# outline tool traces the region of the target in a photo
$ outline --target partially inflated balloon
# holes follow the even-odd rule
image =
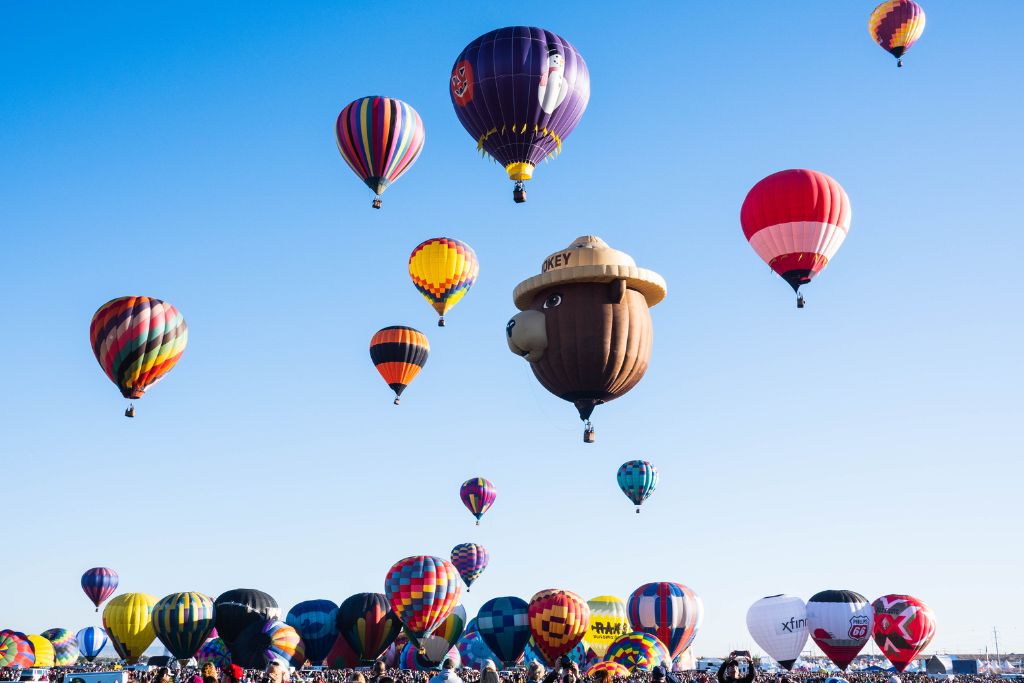
[[[119,580],[117,572],[112,569],[104,567],[97,567],[90,569],[83,573],[81,580],[82,589],[95,606],[97,613],[99,605],[109,598],[117,588]]]
[[[513,667],[522,655],[530,636],[529,618],[528,614],[529,606],[526,601],[514,596],[505,596],[489,600],[482,605],[476,619],[476,627],[487,646],[501,661],[506,668]]]
[[[87,661],[92,662],[101,652],[107,643],[107,637],[102,628],[96,627],[87,627],[80,630],[76,635],[76,640],[80,651]]]
[[[304,644],[306,656],[313,665],[320,665],[325,659],[332,648],[338,636],[337,620],[338,606],[330,600],[320,599],[306,601],[298,603],[288,612],[285,622],[298,632]]]
[[[409,272],[414,285],[439,315],[438,326],[444,326],[445,322],[444,315],[461,300],[475,282],[479,270],[479,266],[475,252],[468,244],[452,238],[439,237],[424,241],[413,250],[409,260]]]
[[[587,601],[591,615],[586,640],[598,658],[603,658],[608,648],[616,638],[631,631],[628,619],[626,603],[621,599],[610,595],[602,595]]]
[[[772,658],[787,670],[791,670],[806,643],[808,636],[806,605],[800,597],[779,594],[763,598],[754,603],[748,610],[746,620],[748,631],[758,645]]]
[[[701,599],[693,590],[681,584],[670,582],[645,584],[634,591],[628,601],[628,610],[630,621],[634,630],[645,632],[655,636],[668,648],[671,658],[677,656],[689,647],[696,636],[702,622],[703,606]]]
[[[402,326],[391,326],[379,330],[372,338],[370,344],[371,359],[383,379],[395,393],[394,404],[398,405],[403,392],[421,370],[428,358],[430,349],[428,340],[424,334],[410,327]]]
[[[426,660],[440,662],[449,651],[456,645],[464,630],[467,616],[465,608],[461,605],[457,605],[450,615],[427,635],[419,638],[410,635],[410,641],[419,648],[420,653]]]
[[[33,647],[35,658],[33,666],[40,668],[53,667],[55,664],[56,651],[52,643],[41,635],[32,634],[27,636]]]
[[[451,99],[460,122],[476,143],[477,149],[489,155],[504,167],[510,179],[516,182],[515,201],[526,201],[522,183],[530,179],[538,162],[560,153],[564,141],[577,125],[587,106],[590,95],[589,73],[584,59],[567,40],[541,28],[517,26],[494,30],[472,41],[455,60],[450,79]]]
[[[161,380],[180,360],[188,341],[188,328],[180,312],[173,306],[158,299],[141,296],[128,296],[111,300],[99,308],[94,315],[90,327],[90,339],[94,354],[104,372],[119,389],[126,399],[140,399],[149,387]],[[131,418],[134,414],[131,406],[125,415]]]
[[[640,506],[654,491],[658,483],[659,477],[657,468],[651,462],[640,460],[633,460],[622,464],[617,472],[617,483],[625,495],[637,506],[636,513],[640,512]]]
[[[462,543],[453,548],[451,554],[451,560],[465,583],[468,590],[472,584],[485,570],[489,561],[489,553],[482,545],[474,543]]]
[[[869,19],[869,32],[876,43],[897,59],[897,66],[902,67],[902,56],[922,36],[925,26],[925,13],[922,7],[912,0],[885,0],[874,9]]]
[[[868,641],[871,633],[872,609],[865,597],[855,592],[847,590],[826,590],[813,595],[806,605],[807,621],[811,637],[818,646],[835,665],[844,671]]]
[[[547,661],[553,663],[573,649],[584,637],[589,626],[590,612],[586,602],[576,594],[569,591],[558,589],[549,589],[535,593],[528,606],[528,615],[530,631],[539,649]]]
[[[279,619],[281,615],[281,611],[275,599],[267,593],[254,589],[239,589],[226,590],[215,601],[216,628],[220,637],[231,647],[234,641],[244,629],[253,623]]]
[[[343,158],[356,175],[375,193],[373,208],[381,208],[381,193],[411,167],[421,153],[425,137],[423,123],[418,113],[407,102],[387,97],[371,96],[355,100],[344,108],[337,119],[335,130],[338,148]]]
[[[587,677],[593,678],[601,671],[606,671],[610,677],[616,677],[625,678],[629,677],[631,672],[628,668],[617,662],[609,661],[599,661],[590,666],[586,672]]]
[[[484,513],[493,505],[497,494],[496,489],[490,481],[481,477],[477,477],[465,481],[460,488],[460,498],[468,510],[476,517],[478,525]]]
[[[231,655],[226,643],[221,638],[217,637],[208,640],[201,646],[195,656],[197,662],[200,667],[209,662],[219,669],[224,669],[232,664]]]
[[[380,656],[395,640],[402,628],[401,620],[391,608],[385,595],[376,593],[360,593],[350,597],[341,603],[337,617],[338,632],[355,654],[360,665],[368,666]]]
[[[276,619],[253,622],[242,631],[230,647],[233,662],[244,668],[262,668],[275,661],[281,662],[286,667],[301,667],[306,660],[303,643],[295,629]]]
[[[628,669],[632,673],[636,671],[650,671],[656,666],[663,664],[671,667],[671,658],[666,647],[657,637],[645,632],[636,631],[620,636],[610,645],[605,656],[606,661],[619,663]]]
[[[31,667],[35,661],[34,647],[28,636],[22,633],[5,629],[0,632],[0,667],[20,667],[24,668]]]
[[[399,668],[406,670],[419,671],[430,671],[437,670],[445,659],[449,659],[455,668],[461,667],[461,657],[457,647],[453,647],[438,659],[433,659],[418,650],[414,644],[410,642],[403,649],[400,656],[399,664]]]
[[[935,633],[935,616],[927,605],[913,596],[897,594],[881,596],[872,603],[873,617],[873,635],[876,645],[901,674],[917,656],[927,647]]]
[[[360,659],[340,634],[326,657],[326,665],[332,669],[351,669],[360,666]]]
[[[215,610],[213,598],[194,591],[170,594],[158,601],[154,607],[152,615],[154,634],[178,661],[185,661],[193,657],[207,639],[215,624]]]
[[[487,646],[479,632],[475,631],[471,632],[467,630],[457,643],[457,647],[464,666],[476,669],[482,669],[487,660],[500,661],[500,658]]]
[[[75,635],[66,629],[58,628],[53,628],[42,632],[40,635],[51,642],[55,650],[55,666],[70,666],[76,663],[80,655],[80,652]]]
[[[153,641],[155,637],[152,621],[152,611],[157,602],[157,597],[144,593],[125,593],[114,598],[107,604],[102,615],[104,628],[118,655],[129,663],[135,663]]]
[[[392,566],[385,579],[385,594],[391,608],[403,623],[410,635],[417,638],[426,634],[448,617],[458,604],[461,593],[458,572],[449,561],[437,557],[420,555],[404,558]]]

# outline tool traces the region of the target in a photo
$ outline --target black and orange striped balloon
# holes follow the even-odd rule
[[[392,326],[381,329],[372,337],[370,344],[370,356],[378,371],[396,395],[394,403],[398,405],[401,394],[417,375],[429,356],[429,343],[425,335],[419,331],[410,327],[400,326]]]

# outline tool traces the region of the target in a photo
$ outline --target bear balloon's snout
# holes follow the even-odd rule
[[[532,363],[539,361],[543,356],[548,344],[546,330],[546,321],[543,313],[533,310],[526,310],[512,317],[506,325],[506,340],[511,351]]]

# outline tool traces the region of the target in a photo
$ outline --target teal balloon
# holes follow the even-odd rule
[[[637,507],[639,513],[639,507],[654,491],[658,483],[659,477],[656,467],[651,462],[640,460],[632,460],[621,465],[617,473],[617,481],[620,488],[623,492]]]

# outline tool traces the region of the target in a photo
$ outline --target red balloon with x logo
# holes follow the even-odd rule
[[[877,598],[872,604],[874,613],[873,636],[878,647],[901,674],[917,656],[927,647],[935,634],[935,622],[934,615],[929,607],[918,599],[908,595],[892,594]]]

